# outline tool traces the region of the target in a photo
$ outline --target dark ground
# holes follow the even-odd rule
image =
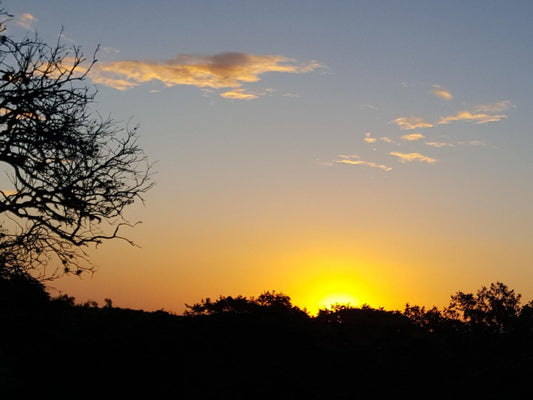
[[[512,399],[532,398],[533,338],[531,329],[515,329],[512,333],[476,332],[452,325],[442,327],[437,331],[421,326],[401,313],[372,309],[349,309],[312,318],[291,305],[279,307],[271,304],[246,311],[231,308],[208,315],[176,316],[163,311],[153,312],[98,306],[94,304],[76,305],[67,297],[53,300],[40,296],[37,289],[33,296],[3,295],[0,319],[0,399],[36,398],[128,398],[133,396],[154,399],[335,399],[381,398]]]

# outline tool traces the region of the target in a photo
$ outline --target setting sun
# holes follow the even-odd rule
[[[304,305],[311,314],[316,314],[320,309],[329,308],[336,304],[351,305],[349,306],[357,307],[366,302],[367,297],[364,290],[353,280],[348,277],[334,276],[329,276],[315,282],[315,286],[309,288],[304,301]]]
[[[318,309],[330,308],[335,305],[345,305],[355,307],[357,307],[361,305],[358,299],[354,296],[348,293],[335,293],[328,295],[318,302]]]
[[[292,264],[295,271],[299,271],[301,275],[305,274],[305,278],[300,278],[299,284],[290,288],[291,297],[295,303],[312,314],[316,314],[320,309],[329,308],[333,305],[338,304],[349,305],[353,307],[358,307],[365,303],[371,303],[374,299],[372,286],[366,275],[364,266],[352,260],[346,258],[332,259],[321,257],[304,257],[298,260],[292,260]]]

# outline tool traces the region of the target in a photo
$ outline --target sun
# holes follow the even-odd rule
[[[322,309],[328,309],[335,305],[347,305],[353,307],[359,307],[364,303],[369,302],[368,292],[364,285],[359,281],[348,275],[340,273],[331,273],[331,272],[312,280],[307,281],[307,285],[300,290],[299,294],[299,298],[309,313],[315,314]]]
[[[349,293],[333,293],[326,296],[318,301],[318,309],[326,309],[330,308],[335,305],[345,305],[353,307],[357,307],[360,306],[360,301],[353,295]]]
[[[280,264],[290,266],[287,270],[291,274],[284,279],[290,278],[290,282],[284,290],[289,293],[294,304],[303,309],[312,316],[317,315],[321,309],[329,309],[335,305],[343,305],[358,308],[366,304],[370,305],[379,304],[381,298],[378,295],[379,291],[376,287],[376,279],[371,272],[375,269],[372,262],[365,259],[361,260],[351,256],[324,256],[319,251],[301,255],[292,259],[283,260]]]

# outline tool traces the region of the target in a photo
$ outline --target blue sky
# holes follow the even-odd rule
[[[48,42],[55,42],[62,26],[65,44],[80,45],[88,57],[99,44],[98,62],[90,77],[99,90],[95,109],[123,121],[131,119],[141,125],[141,142],[150,159],[157,162],[156,186],[147,196],[145,205],[132,208],[130,217],[144,221],[129,235],[142,246],[141,250],[110,242],[93,254],[100,270],[90,279],[79,280],[64,278],[54,285],[80,299],[112,297],[117,305],[181,311],[183,303],[224,294],[258,295],[262,290],[283,290],[298,304],[314,309],[327,291],[348,293],[360,302],[397,309],[407,301],[430,306],[445,304],[450,294],[499,280],[533,298],[532,211],[533,143],[530,118],[533,113],[531,67],[533,29],[530,22],[533,5],[526,1],[333,1],[329,2],[179,1],[23,1],[3,1],[3,6],[15,16],[7,32],[18,36],[36,31]]]

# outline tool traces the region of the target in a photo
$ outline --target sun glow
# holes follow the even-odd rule
[[[326,296],[318,302],[318,309],[328,309],[335,305],[345,305],[353,307],[357,307],[361,305],[359,301],[356,297],[351,294],[347,293],[335,293]]]
[[[361,287],[361,283],[349,276],[339,272],[326,274],[313,282],[309,285],[307,295],[306,305],[308,309],[312,314],[316,314],[321,309],[327,309],[336,304],[348,305],[356,308],[366,301],[366,295],[364,289]]]
[[[368,269],[349,259],[337,259],[317,257],[307,258],[301,262],[305,266],[305,275],[301,275],[297,285],[289,289],[295,304],[306,309],[310,315],[316,315],[320,309],[327,309],[337,304],[358,307],[366,303],[370,303],[375,300],[373,294],[372,285],[365,276]]]
[[[320,309],[327,309],[334,305],[345,305],[358,308],[366,304],[374,308],[383,307],[390,309],[398,309],[404,306],[405,302],[398,294],[398,286],[403,280],[405,270],[375,256],[372,246],[364,244],[359,248],[354,249],[352,244],[348,243],[343,247],[341,237],[336,244],[331,244],[324,241],[315,244],[312,248],[308,245],[296,251],[287,254],[269,262],[275,265],[279,265],[279,269],[269,270],[270,278],[274,282],[282,282],[279,290],[289,295],[294,305],[306,310],[309,315],[317,315]]]

